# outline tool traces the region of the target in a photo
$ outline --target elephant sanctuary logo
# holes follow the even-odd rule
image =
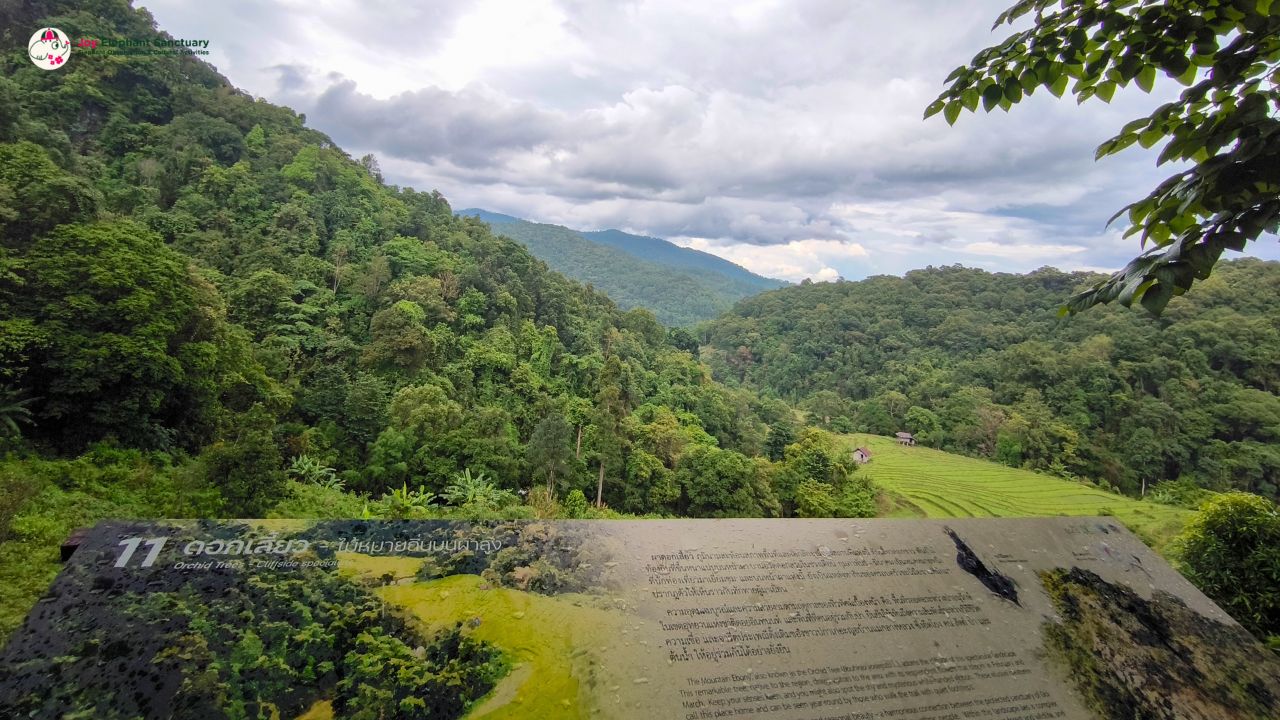
[[[39,30],[34,33],[29,42],[29,57],[35,65],[46,70],[52,70],[61,67],[70,59],[71,45],[66,35],[60,29],[48,27]]]

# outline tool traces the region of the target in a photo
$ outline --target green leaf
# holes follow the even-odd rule
[[[1011,77],[1004,83],[1003,93],[1004,97],[1012,104],[1020,102],[1023,95],[1023,89],[1021,83],[1015,78]]]
[[[1138,85],[1144,92],[1149,93],[1152,91],[1156,77],[1156,67],[1152,65],[1145,65],[1135,78]]]
[[[1109,154],[1115,154],[1131,146],[1137,142],[1139,136],[1131,133],[1121,137],[1119,141]]]
[[[943,100],[939,99],[929,105],[926,109],[924,115],[924,120],[935,115],[943,110],[946,104]]]
[[[1113,71],[1118,73],[1122,81],[1127,81],[1135,78],[1145,66],[1139,54],[1135,53],[1131,53],[1123,58],[1120,63],[1118,68],[1113,68]]]
[[[1162,58],[1160,65],[1170,77],[1178,78],[1194,66],[1184,55],[1176,52],[1172,52]]]
[[[1163,127],[1158,127],[1144,132],[1139,135],[1138,140],[1141,146],[1145,149],[1149,149],[1165,136],[1165,132]]]
[[[1003,99],[1004,95],[1001,86],[993,83],[985,88],[982,93],[983,106],[985,111],[989,112],[997,106]]]
[[[1105,102],[1109,103],[1113,96],[1117,86],[1115,82],[1110,81],[1099,84],[1096,88],[1096,95]]]
[[[1141,118],[1127,123],[1122,129],[1121,133],[1130,133],[1147,127],[1150,123],[1150,118]]]
[[[1129,283],[1117,298],[1120,303],[1126,307],[1131,307],[1133,302],[1140,299],[1156,282],[1156,279],[1144,280],[1143,276],[1139,276],[1129,282]]]
[[[1053,63],[1047,59],[1042,59],[1035,64],[1033,71],[1039,84],[1050,84],[1054,78],[1052,73]]]
[[[1065,91],[1069,82],[1069,76],[1064,73],[1058,76],[1058,77],[1048,88],[1051,93],[1056,97],[1061,98]]]
[[[1155,208],[1155,202],[1153,199],[1147,199],[1131,205],[1130,216],[1131,222],[1138,224]]]
[[[1159,316],[1172,298],[1174,294],[1174,288],[1170,285],[1162,282],[1158,284],[1148,288],[1142,293],[1140,302],[1144,309],[1145,309],[1154,315]]]
[[[1245,250],[1248,238],[1242,234],[1237,232],[1227,232],[1218,234],[1217,238],[1225,248],[1241,252]]]
[[[953,100],[945,105],[944,116],[949,125],[954,125],[961,111],[962,107],[961,103],[957,100]]]
[[[980,93],[974,88],[969,88],[961,95],[960,100],[965,109],[971,112],[976,111],[980,98]]]

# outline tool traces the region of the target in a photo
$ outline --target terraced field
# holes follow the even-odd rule
[[[855,434],[843,436],[850,448],[866,445],[872,453],[872,461],[860,469],[888,491],[888,502],[883,512],[890,517],[1029,517],[1071,515],[1113,515],[1158,551],[1180,531],[1190,511],[1132,499],[1078,483],[922,447],[899,447],[893,439],[877,436]]]

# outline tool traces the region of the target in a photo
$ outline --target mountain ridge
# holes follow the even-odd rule
[[[642,259],[686,270],[691,266],[719,273],[728,277],[764,285],[771,289],[788,286],[789,282],[755,273],[734,262],[710,253],[677,245],[665,239],[628,233],[617,229],[608,229],[600,231],[581,231],[560,225],[593,242],[619,247]],[[526,219],[473,207],[457,211],[464,216],[479,216],[483,222],[504,224],[523,221],[534,222]]]
[[[660,321],[669,325],[687,325],[716,317],[741,299],[785,286],[786,282],[757,275],[724,259],[699,251],[680,247],[661,239],[636,236],[615,230],[587,233],[559,225],[536,223],[512,216],[476,208],[468,208],[457,212],[462,217],[473,217],[490,224],[496,234],[504,234],[521,243],[553,269],[581,282],[588,283],[606,292],[624,309],[645,307],[653,311]]]

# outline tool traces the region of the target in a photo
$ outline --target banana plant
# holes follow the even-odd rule
[[[408,488],[407,483],[403,483],[401,489],[393,489],[384,499],[388,504],[390,512],[394,517],[403,518],[411,514],[416,510],[424,511],[433,506],[438,496],[434,493],[426,491],[424,485],[420,485],[416,491]]]
[[[481,472],[473,477],[467,468],[454,476],[454,482],[445,489],[445,496],[450,504],[461,507],[472,506],[481,506],[494,511],[518,501],[514,493],[496,486]]]
[[[301,481],[312,483],[328,489],[342,489],[345,485],[344,481],[338,478],[334,468],[327,467],[318,459],[303,454],[294,458],[287,473]]]

